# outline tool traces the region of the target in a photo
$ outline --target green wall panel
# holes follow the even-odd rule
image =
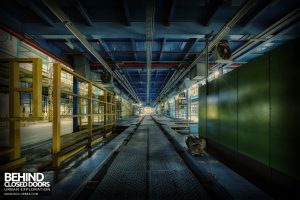
[[[206,138],[206,85],[204,85],[198,88],[200,89],[198,90],[199,94],[199,108],[198,106],[199,112],[199,123],[198,121],[199,127],[199,135],[205,138]]]
[[[207,105],[207,137],[212,140],[217,141],[219,140],[219,118],[218,99],[218,81],[219,80],[215,79],[208,84],[208,88]]]
[[[234,70],[227,74],[226,74],[219,78],[219,124],[220,128],[219,135],[219,142],[225,146],[233,150],[237,151],[237,70]]]
[[[269,58],[268,54],[262,56],[238,69],[238,143],[238,150],[239,152],[248,156],[265,164],[269,164]]]
[[[299,143],[300,139],[299,128],[300,113],[299,82],[300,69],[298,57],[299,57],[299,50],[300,40],[297,40],[289,44],[274,50],[270,54],[270,64],[271,68],[270,79],[271,109],[271,154],[270,163],[272,167],[289,175],[300,179],[300,164],[299,157],[300,147]]]
[[[209,83],[208,88],[209,92],[207,98],[205,86],[200,87],[199,92],[199,131],[200,135],[208,138],[230,149],[238,152],[294,178],[300,180],[300,161],[299,157],[300,147],[299,143],[300,137],[298,127],[300,116],[300,98],[298,83],[300,71],[300,65],[298,59],[298,48],[300,45],[300,39],[291,42],[270,52],[215,80]],[[207,108],[207,127],[205,126],[206,118],[206,106]]]

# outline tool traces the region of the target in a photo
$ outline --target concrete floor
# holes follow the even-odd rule
[[[48,122],[37,122],[39,123],[34,124],[36,123],[27,124],[27,126],[22,126],[21,129],[21,147],[25,147],[34,144],[42,142],[48,140],[52,138],[52,123]],[[62,120],[61,123],[61,135],[66,135],[64,134],[72,133],[73,129],[73,124],[72,120]],[[1,129],[0,130],[0,146],[8,146],[9,143],[8,138],[8,128],[3,128]],[[137,122],[139,118],[134,117],[126,119],[123,119],[117,122],[117,125],[123,126]]]
[[[52,138],[52,123],[48,122],[38,122],[37,124],[33,124],[23,127],[21,127],[21,146],[23,147],[41,142],[48,140]],[[69,120],[62,120],[61,123],[61,131],[62,135],[64,135],[72,132],[73,121]],[[0,132],[0,136],[1,138],[0,142],[0,146],[8,146],[9,141],[8,140],[8,128],[2,128]]]

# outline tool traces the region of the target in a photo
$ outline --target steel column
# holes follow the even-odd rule
[[[57,63],[56,63],[54,64],[53,65],[53,113],[52,134],[52,145],[53,163],[53,167],[59,167],[61,163],[61,159],[59,155],[61,148],[61,142],[60,138],[61,128],[60,111],[61,97],[61,65]]]
[[[76,96],[73,96],[73,115],[77,115],[79,113],[78,110],[78,98],[80,97]],[[77,77],[73,76],[73,92],[74,94],[78,94],[79,90],[79,83]],[[79,131],[78,125],[78,121],[79,117],[74,117],[73,120],[73,132]]]
[[[20,117],[20,93],[15,90],[15,88],[19,88],[19,64],[15,61],[10,61],[10,71],[9,69],[10,77],[9,100],[9,117],[12,118]],[[12,120],[14,121],[9,121],[9,144],[13,149],[13,150],[9,155],[9,160],[12,161],[20,158],[21,154],[20,153],[20,121],[18,120]]]
[[[33,106],[33,113],[32,111],[33,117],[41,117],[42,115],[42,59],[38,58],[37,58],[33,60],[32,65],[33,75],[32,73],[33,79],[32,77],[33,82],[33,86],[32,84],[33,90],[32,94]]]
[[[107,93],[108,92],[104,91],[104,120],[105,132],[107,129],[107,116],[108,118],[107,111]]]
[[[93,117],[92,113],[93,115],[92,106],[92,87],[93,87],[91,82],[89,82],[88,85],[88,115],[89,113],[88,120],[88,125],[87,129],[89,130],[88,133],[88,147],[91,147],[92,145],[92,129]]]

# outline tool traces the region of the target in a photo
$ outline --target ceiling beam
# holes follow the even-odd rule
[[[20,20],[16,18],[10,14],[4,9],[0,7],[0,26],[2,25],[12,27],[14,28],[14,31],[21,32],[23,25],[20,21]]]
[[[130,83],[135,84],[142,84],[140,85],[147,84],[145,82],[141,81],[133,81]],[[152,81],[151,84],[158,83],[156,84],[161,84],[165,82],[163,81]]]
[[[86,10],[79,1],[76,1],[76,7],[83,18],[86,24],[86,25],[91,26],[92,26],[92,20],[91,20],[89,15],[87,11]]]
[[[162,92],[160,91],[162,90],[164,86],[166,81],[167,81],[172,70],[169,70],[161,86],[158,91],[158,92]]]
[[[239,63],[243,64],[246,62],[237,61],[251,53],[255,52],[255,50],[263,45],[265,45],[277,39],[292,30],[293,30],[294,26],[300,25],[299,24],[300,12],[300,8],[297,8],[273,24],[264,31],[255,36],[255,40],[250,40],[246,43],[237,49],[232,53],[232,58],[233,56],[234,63]],[[212,70],[217,68],[224,67],[231,67],[227,65],[217,64],[212,67]],[[270,38],[268,39],[265,38]]]
[[[113,39],[128,38],[134,38],[140,40],[145,40],[145,22],[134,23],[130,26],[130,30],[123,24],[119,22],[98,22],[94,21],[92,26],[87,26],[81,23],[76,24],[77,28],[86,36],[93,36],[96,38],[109,38]],[[155,38],[174,38],[183,40],[187,38],[200,38],[204,39],[204,35],[214,30],[214,27],[219,27],[219,23],[212,21],[209,27],[204,27],[197,22],[177,22],[173,21],[171,26],[168,27],[163,24],[159,23],[155,23]],[[28,34],[37,36],[50,38],[54,36],[55,38],[70,37],[74,37],[68,31],[63,29],[64,24],[60,23],[55,23],[55,27],[46,27],[38,23],[22,23],[22,30]],[[101,27],[101,31],[99,33],[99,28],[94,27]]]
[[[239,20],[252,8],[256,0],[246,0],[242,6],[239,10],[220,30],[213,38],[208,45],[208,50],[211,51],[219,41],[225,37]],[[155,105],[159,99],[163,96],[167,94],[183,77],[187,75],[190,71],[203,57],[206,54],[205,47],[200,53],[196,59],[178,76],[174,78],[170,78],[168,82],[160,93],[156,100]]]
[[[256,5],[253,8],[249,14],[244,16],[240,21],[239,24],[244,27],[245,26],[251,21],[260,13],[266,8],[267,8],[269,4],[270,5],[273,0],[259,0],[261,1],[257,1]]]
[[[136,92],[137,90],[137,89],[135,85],[133,83],[132,85],[133,81],[131,75],[129,74],[127,70],[123,70],[123,74],[125,72],[127,77],[129,78],[130,83],[134,88]]]
[[[159,59],[158,60],[160,61],[162,59],[163,49],[166,42],[166,38],[163,38],[163,39],[160,51],[159,55]],[[153,53],[153,52],[152,51],[152,53]]]
[[[72,39],[64,39],[67,41],[64,42],[65,44],[66,45],[72,50],[76,49],[75,48],[71,40]]]
[[[125,74],[127,71],[120,68],[118,64],[115,63],[111,66],[113,66],[115,70],[119,70],[120,71],[116,71],[117,75],[125,80],[126,83],[130,85],[130,82],[127,79],[125,75]],[[109,48],[106,43],[105,43],[103,39],[98,39],[99,42],[106,52],[110,58],[112,62],[115,62],[115,60],[114,56],[110,52]],[[132,92],[136,93],[137,90],[131,86],[130,86],[130,90],[132,90]],[[132,77],[128,76],[126,76],[130,78]],[[92,67],[91,64],[90,67]]]
[[[133,51],[134,58],[137,62],[136,48],[136,44],[134,39],[132,37],[131,42],[131,43]]]
[[[196,46],[197,42],[201,39],[197,38],[193,38],[192,41],[192,42],[186,49],[184,56],[182,60],[186,60],[187,58],[190,54],[195,54],[199,52],[191,52],[191,49],[195,48],[193,47]]]
[[[154,27],[155,6],[155,0],[147,0],[146,5],[146,11],[145,9],[146,15],[146,51],[147,51],[146,55],[147,65],[146,63],[147,71],[147,96],[146,105],[150,105],[150,96],[149,94],[150,90],[151,72],[152,54],[153,37]]]
[[[152,62],[151,67],[156,68],[178,68],[179,63],[153,63]],[[139,68],[143,67],[146,68],[147,63],[125,63],[121,64],[118,64],[119,67],[126,68]],[[103,65],[96,63],[97,64],[91,63],[90,66],[93,67],[103,67]],[[117,64],[113,63],[108,63],[109,66],[113,67]],[[185,67],[188,66],[189,63],[184,64],[180,65],[181,67]]]
[[[159,58],[160,57],[159,61],[161,61],[162,57],[161,54],[176,55],[184,55],[182,56],[186,57],[187,52],[189,55],[194,54],[194,55],[200,53],[198,52],[192,52],[189,50],[189,47],[185,52],[179,51],[162,51],[163,47],[165,43],[165,42],[162,43],[164,43],[161,47],[161,50],[159,51],[152,51],[152,54],[159,54]],[[102,54],[105,53],[123,54],[135,54],[133,55],[140,54],[145,54],[148,52],[146,51],[124,51],[112,50],[114,51],[108,50],[104,50],[106,51],[99,51],[97,52]],[[64,52],[64,54],[72,54],[72,52]],[[85,54],[86,53],[90,53],[86,51],[82,51],[81,53]],[[72,39],[70,38],[64,38],[67,40]],[[192,46],[190,48],[191,49],[194,47]],[[52,40],[47,40],[50,41]],[[134,45],[133,43],[132,46]],[[153,62],[155,62],[154,60]]]
[[[239,59],[245,56],[254,52],[255,52],[255,50],[263,45],[265,45],[277,39],[281,36],[287,33],[292,30],[293,30],[294,26],[295,25],[299,24],[300,13],[300,9],[298,8],[297,8],[278,21],[272,25],[267,29],[255,37],[256,40],[251,40],[246,43],[240,47],[232,53],[232,56],[234,60]],[[265,40],[265,39],[269,37],[271,37],[269,39]],[[263,42],[261,44],[261,41],[265,41]]]
[[[48,26],[54,27],[54,23],[53,22],[45,13],[45,12],[40,9],[37,5],[37,4],[30,0],[26,0],[26,3],[31,10],[35,12],[34,13],[38,15]]]
[[[206,9],[207,11],[204,18],[202,19],[201,20],[201,24],[205,26],[208,26],[211,19],[216,12],[217,10],[221,5],[223,1],[224,0],[209,0],[208,4],[207,5],[207,9]]]
[[[171,0],[167,13],[165,22],[165,26],[170,26],[172,17],[174,12],[176,1],[177,0]]]
[[[79,50],[77,51],[82,52],[84,47],[83,48],[80,44],[76,43],[78,42],[73,39],[67,39],[67,41],[71,43],[73,45],[74,49]]]
[[[114,63],[115,61],[115,59],[112,53],[107,45],[103,39],[98,39],[98,40],[100,44],[103,48],[105,51],[105,52],[110,58]]]
[[[127,2],[126,0],[122,0],[123,11],[124,13],[125,25],[127,26],[131,26],[130,14]]]
[[[158,70],[156,70],[155,79],[156,79],[158,74]]]
[[[131,86],[125,78],[119,76],[113,71],[112,70],[106,62],[98,53],[87,40],[86,38],[77,28],[66,15],[54,2],[55,1],[47,0],[42,0],[44,3],[60,21],[63,22],[66,27],[81,43],[103,66],[112,76],[112,77],[116,79],[125,90],[127,90],[130,95],[138,102],[140,101],[138,96],[137,95],[133,90]]]

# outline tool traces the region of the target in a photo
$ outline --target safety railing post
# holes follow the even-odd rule
[[[32,67],[33,75],[32,73],[33,78],[33,82],[32,86],[33,90],[32,94],[33,106],[33,111],[32,114],[34,115],[32,116],[37,118],[42,116],[42,59],[38,58],[37,58],[33,60]]]
[[[9,96],[9,101],[10,99],[9,106],[9,118],[13,118],[20,117],[20,93],[14,89],[20,87],[19,82],[19,65],[20,64],[15,61],[10,61],[10,69],[9,71],[10,75]],[[13,149],[13,150],[9,155],[9,160],[15,160],[20,158],[20,121],[18,120],[12,120],[10,121],[9,122],[9,144]]]
[[[88,118],[88,127],[87,127],[89,131],[88,132],[88,147],[91,147],[92,145],[92,127],[93,119],[92,102],[92,84],[90,81],[88,84],[88,115],[89,113]]]
[[[53,163],[52,161],[53,167],[59,167],[61,163],[60,157],[59,155],[61,147],[60,135],[61,133],[60,111],[61,97],[61,65],[57,63],[56,62],[53,66],[53,110],[52,139],[52,145]]]

